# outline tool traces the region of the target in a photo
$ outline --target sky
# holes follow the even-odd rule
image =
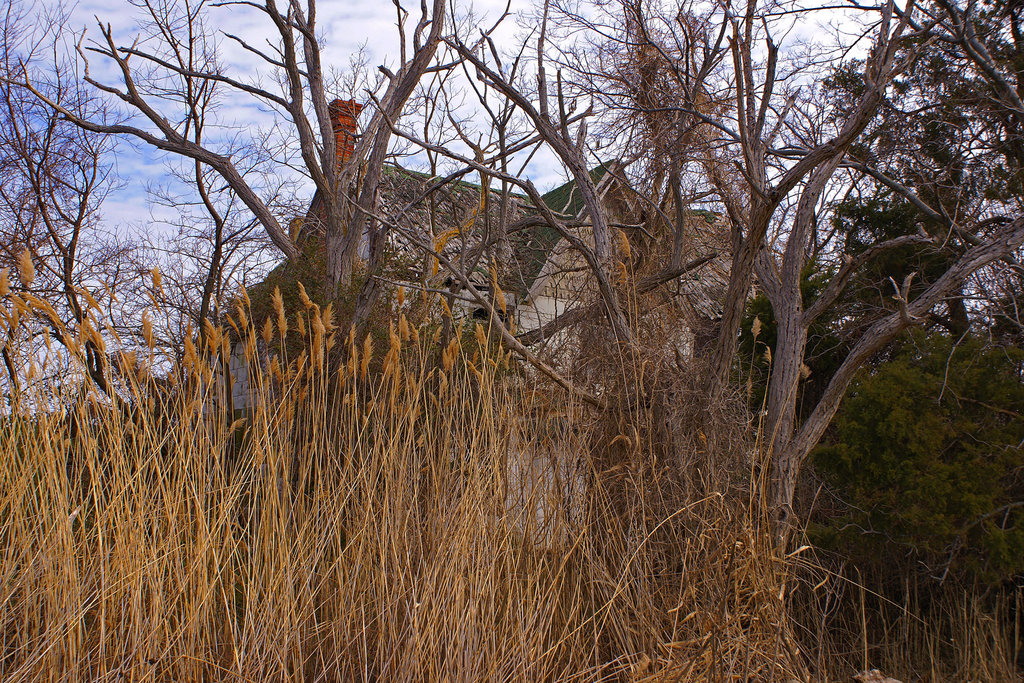
[[[395,8],[391,0],[321,0],[318,4],[318,24],[324,38],[323,57],[325,65],[344,68],[361,48],[367,53],[371,70],[382,64],[394,66],[398,49]],[[168,184],[168,156],[142,144],[125,142],[117,149],[117,169],[124,185],[105,200],[103,212],[107,226],[130,232],[173,218],[168,208],[150,202],[149,188]],[[86,30],[86,40],[98,37],[96,20],[110,24],[119,44],[129,44],[139,35],[141,14],[129,0],[81,0],[72,8],[69,29]],[[275,33],[266,16],[253,9],[238,5],[217,7],[210,3],[207,16],[214,30],[237,35],[253,45],[261,45]],[[249,127],[267,127],[274,121],[267,111],[258,107],[254,100],[243,95],[224,102],[217,113],[225,123]],[[512,14],[495,37],[499,47],[515,46],[525,31],[535,27],[529,20],[536,3],[531,0],[510,0]],[[564,182],[563,171],[549,152],[542,152],[533,158],[525,172],[542,192]],[[252,76],[259,61],[222,35],[220,59],[231,75]],[[472,8],[480,26],[489,26],[505,9],[507,0],[476,0],[459,4],[461,8]],[[91,66],[93,75],[106,82],[120,85],[119,75],[110,63],[96,58]],[[816,30],[809,24],[794,24],[785,39],[798,42]],[[312,182],[306,182],[300,193],[312,194]],[[406,5],[418,12],[418,2],[407,0]],[[35,0],[43,6],[52,0]]]
[[[395,8],[391,0],[321,0],[317,6],[317,22],[324,37],[323,60],[325,65],[344,69],[361,49],[368,55],[371,71],[379,65],[395,66],[398,51]],[[108,225],[130,233],[142,225],[172,218],[166,208],[150,201],[149,188],[168,184],[167,155],[142,144],[128,142],[119,144],[116,156],[117,170],[124,183],[104,202],[103,215]],[[141,13],[127,0],[81,0],[71,11],[69,29],[86,32],[86,40],[98,38],[97,21],[110,24],[118,44],[130,44],[140,33]],[[207,16],[217,32],[235,34],[251,44],[259,45],[272,36],[273,29],[266,16],[250,8],[235,6],[215,7],[210,5]],[[273,122],[271,116],[248,97],[242,96],[224,102],[217,113],[227,123],[268,126]],[[258,60],[229,40],[221,40],[220,52],[223,63],[232,74],[253,75]],[[549,155],[540,155],[531,164],[528,173],[542,190],[562,183],[561,171]],[[472,5],[466,3],[480,19],[480,26],[490,25],[505,9],[508,0],[476,0]],[[518,15],[530,9],[531,0],[511,0],[512,15],[506,20],[498,40],[512,39],[522,30]],[[96,58],[90,66],[93,75],[106,82],[121,85],[112,65]],[[419,3],[413,1],[404,3],[417,13]],[[312,182],[307,182],[304,192],[312,193]]]

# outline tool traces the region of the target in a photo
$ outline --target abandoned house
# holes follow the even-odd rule
[[[393,257],[381,277],[391,285],[451,292],[449,299],[454,313],[486,320],[488,312],[462,289],[451,271],[413,243],[427,244],[465,274],[477,290],[489,298],[496,296],[495,286],[500,289],[505,319],[517,335],[545,354],[556,354],[569,337],[567,330],[545,336],[543,327],[565,312],[594,300],[595,284],[582,256],[562,234],[549,225],[526,195],[494,187],[496,182],[478,184],[457,180],[432,189],[439,179],[429,174],[389,164],[382,173],[378,211],[401,229],[390,231],[388,246]],[[660,286],[657,301],[690,323],[676,330],[674,343],[683,355],[693,354],[696,329],[719,316],[729,268],[728,229],[716,214],[694,210],[688,213],[685,261],[708,258],[699,268]],[[671,212],[665,207],[644,207],[629,183],[621,162],[615,161],[599,164],[590,172],[609,218],[619,237],[618,251],[650,252],[664,217]],[[583,242],[589,241],[585,205],[572,180],[542,195],[542,202]],[[361,105],[337,99],[331,106],[339,165],[348,162],[353,151]],[[247,370],[241,345],[236,345],[229,366],[232,406],[241,410],[251,405]],[[301,245],[319,245],[323,197],[316,193],[305,216],[292,223],[292,236]],[[365,233],[358,247],[359,258],[366,259],[369,250]],[[272,292],[277,270],[264,283]]]

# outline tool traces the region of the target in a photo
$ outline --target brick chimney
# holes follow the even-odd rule
[[[337,153],[338,165],[344,164],[351,156],[354,150],[355,139],[357,134],[357,119],[363,106],[352,100],[344,100],[336,99],[329,105],[329,109],[334,133]]]

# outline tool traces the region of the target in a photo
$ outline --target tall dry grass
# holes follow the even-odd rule
[[[1021,592],[1019,588],[976,590],[953,585],[921,584],[920,576],[908,577],[894,586],[893,575],[866,577],[849,564],[827,571],[822,561],[796,571],[807,581],[799,582],[790,612],[799,641],[815,643],[809,663],[810,668],[839,681],[849,672],[877,668],[906,681],[988,681],[1012,682],[1021,680],[1022,628]]]
[[[625,394],[611,419],[548,390],[517,368],[482,329],[459,328],[445,339],[439,329],[400,318],[383,339],[343,339],[326,312],[309,303],[304,311],[253,326],[242,311],[231,321],[232,333],[208,327],[197,344],[187,339],[183,361],[159,380],[137,367],[119,375],[117,401],[88,388],[57,405],[55,396],[20,396],[0,426],[0,679],[6,681],[598,681],[778,681],[826,679],[831,668],[819,665],[789,618],[795,560],[774,550],[759,506],[757,449],[744,430],[695,422],[710,414],[684,385],[665,388],[648,369],[634,391],[659,394],[657,402]],[[249,357],[254,408],[242,416],[233,411],[214,370],[234,337]],[[267,356],[257,348],[291,349],[292,356]],[[740,469],[726,477],[714,471],[718,461]]]
[[[210,328],[198,345],[186,342],[184,362],[160,382],[140,371],[122,376],[122,399],[115,403],[90,389],[56,410],[27,410],[28,398],[0,426],[0,604],[3,644],[0,674],[4,680],[583,680],[772,677],[791,668],[777,563],[744,508],[711,489],[675,507],[646,500],[661,484],[643,451],[651,447],[635,430],[609,447],[602,423],[580,406],[555,400],[521,375],[480,330],[442,340],[438,331],[399,320],[384,343],[338,338],[328,315],[311,305],[297,316],[279,318],[254,332],[242,313],[234,319],[250,357],[253,391],[259,398],[244,419],[231,414],[208,354],[227,349],[227,332]],[[263,344],[285,348],[284,335],[300,340],[298,357],[269,359],[255,351]],[[603,473],[591,465],[596,448],[617,453]]]

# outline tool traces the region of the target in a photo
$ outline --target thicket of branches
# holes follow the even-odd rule
[[[239,285],[293,280],[286,300],[339,320],[339,342],[327,362],[342,372],[348,348],[385,349],[406,314],[437,339],[436,364],[449,343],[470,334],[450,312],[456,300],[482,312],[486,339],[516,359],[509,382],[529,378],[588,411],[604,441],[594,458],[611,472],[623,443],[661,464],[674,485],[698,496],[707,466],[732,485],[743,482],[769,516],[774,552],[785,553],[827,483],[836,516],[873,532],[856,507],[878,499],[828,477],[878,466],[893,455],[856,431],[863,421],[843,407],[852,386],[860,392],[848,409],[879,410],[866,396],[901,361],[931,369],[933,349],[948,349],[946,369],[958,366],[957,348],[978,348],[998,386],[1019,386],[1024,246],[1024,28],[1018,3],[913,0],[821,10],[796,4],[546,0],[537,3],[510,43],[507,14],[482,21],[455,2],[394,3],[396,56],[372,76],[359,56],[344,70],[324,62],[325,36],[315,0],[245,1],[131,0],[140,23],[137,35],[121,36],[102,20],[78,35],[58,13],[38,24],[15,2],[4,17],[0,90],[0,210],[5,382],[9,411],[22,410],[29,387],[45,386],[52,395],[91,394],[130,415],[141,406],[129,386],[141,366],[173,394],[175,367],[200,352],[222,368],[248,328],[265,329],[261,350],[284,352],[286,318],[248,320],[255,309]],[[975,547],[994,558],[979,575],[1005,581],[1021,568],[1001,558],[1021,546],[1019,397],[1009,389],[995,397],[943,380],[935,411],[950,394],[983,404],[993,419],[982,457],[997,463],[998,494],[943,521],[944,541],[923,560],[929,571]],[[586,275],[587,291],[537,330],[517,330],[498,282],[523,236],[542,227],[565,248],[556,266]],[[168,163],[170,183],[152,196],[175,217],[146,236],[114,230],[103,219],[103,201],[118,188],[114,159],[139,151]],[[547,205],[525,169],[540,156],[557,164],[582,208],[569,216]],[[365,103],[352,155],[341,163],[330,109],[335,98]],[[972,427],[936,418],[950,432],[937,463],[968,474]],[[479,186],[478,204],[453,231],[437,215],[468,181]],[[711,310],[679,307],[684,282],[721,280]],[[388,174],[397,162],[427,174],[413,197],[388,194]],[[896,524],[884,531],[899,548],[928,533],[926,525]],[[235,35],[226,17],[243,10],[264,34]],[[265,114],[266,127],[230,120],[229,104]],[[799,40],[799,28],[828,18],[836,28]],[[247,73],[226,63],[226,44],[253,62]],[[720,407],[732,409],[746,396],[746,409],[731,412],[738,435],[722,427]],[[593,171],[599,166],[618,184],[613,203]],[[693,454],[722,454],[723,462],[707,463]],[[261,295],[283,308],[281,293]],[[685,335],[690,358],[678,352]]]

